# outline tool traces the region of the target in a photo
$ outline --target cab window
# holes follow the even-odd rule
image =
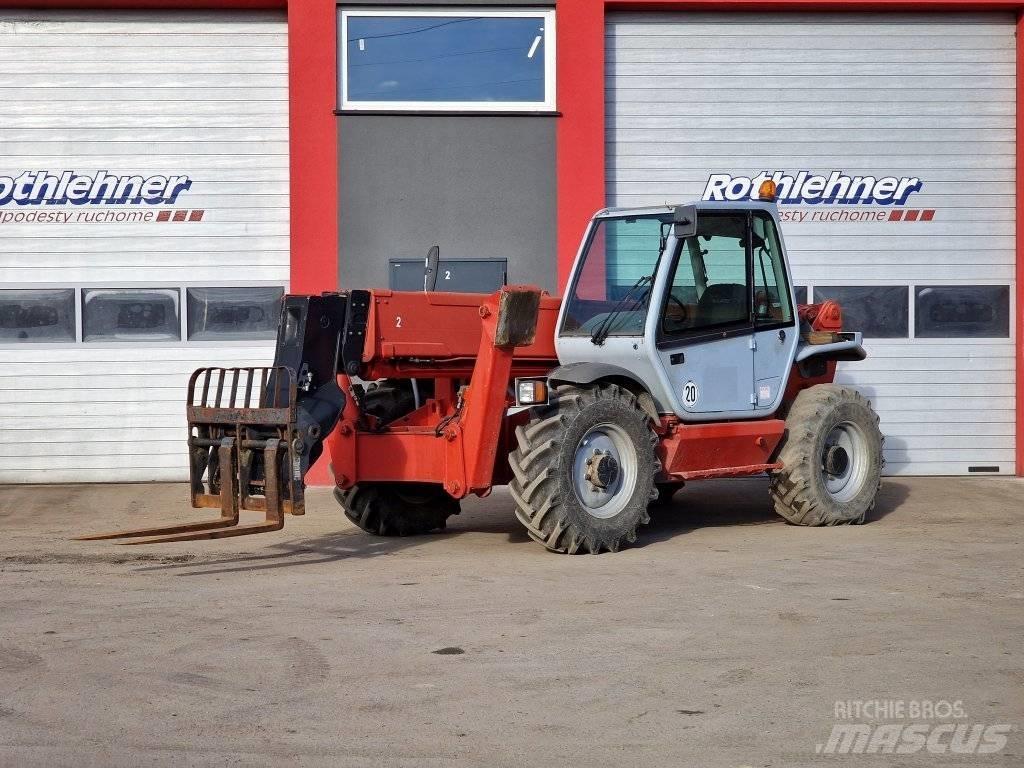
[[[752,235],[751,240],[754,276],[754,308],[755,320],[758,325],[789,324],[793,318],[790,293],[781,252],[781,248],[775,224],[771,217],[757,212],[752,218]]]
[[[670,336],[721,329],[750,322],[750,289],[749,285],[748,220],[746,213],[730,214],[701,213],[697,235],[682,241],[662,316],[662,332]]]
[[[660,258],[670,214],[614,218],[604,218],[597,221],[585,246],[575,280],[568,294],[561,333],[565,335],[591,335],[599,332],[608,336],[643,336],[652,283]]]

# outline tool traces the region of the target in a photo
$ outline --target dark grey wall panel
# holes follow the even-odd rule
[[[456,3],[449,4],[420,0],[350,0],[339,5],[340,8],[369,6],[374,7],[399,6],[400,7],[421,6],[425,9],[434,8],[457,8],[473,6],[494,6],[498,8],[523,7],[554,8],[556,3],[542,0],[460,0]]]
[[[361,115],[339,115],[339,274],[342,287],[387,286],[389,259],[423,258],[431,245],[440,245],[442,259],[507,258],[509,283],[530,282],[553,291],[557,282],[556,261],[555,116]]]
[[[448,260],[442,259],[438,262],[436,283],[433,290],[440,292],[474,292],[491,293],[506,284],[507,264],[504,259]],[[390,262],[388,287],[394,290],[414,291],[423,290],[425,279],[425,268],[424,259],[401,260],[394,259]]]

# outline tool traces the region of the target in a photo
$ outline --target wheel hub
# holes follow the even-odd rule
[[[614,484],[618,478],[620,469],[617,459],[609,452],[602,452],[598,450],[586,463],[587,468],[586,475],[588,482],[597,489],[605,489]]]
[[[839,502],[848,502],[855,498],[862,490],[869,474],[868,443],[864,432],[857,424],[847,421],[834,425],[826,437],[821,454],[821,476],[826,490],[832,498]]]
[[[637,453],[630,437],[621,426],[611,423],[601,423],[590,428],[578,442],[572,460],[572,482],[576,497],[588,513],[594,517],[604,519],[616,516],[629,502],[637,481],[638,465]]]
[[[824,468],[827,473],[834,477],[843,475],[846,471],[849,465],[849,456],[846,450],[840,445],[832,445],[827,448],[824,459]]]

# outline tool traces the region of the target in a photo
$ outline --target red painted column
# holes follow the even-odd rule
[[[288,5],[290,180],[290,290],[295,293],[317,293],[338,288],[338,161],[336,119],[335,115],[337,86],[336,5],[332,0],[291,0]]]
[[[1018,12],[1016,46],[1017,61],[1016,68],[1016,252],[1016,474],[1024,477],[1024,13]]]
[[[316,293],[338,289],[338,164],[336,116],[337,86],[336,4],[331,0],[291,0],[288,5],[290,190],[290,290],[294,293]],[[307,473],[306,480],[309,485],[333,485],[326,453]]]
[[[605,206],[604,7],[603,0],[558,0],[556,7],[557,21],[557,80],[558,108],[562,115],[558,121],[556,146],[557,200],[557,251],[559,286],[564,289],[585,226],[595,211]]]

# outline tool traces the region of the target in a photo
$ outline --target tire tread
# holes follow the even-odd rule
[[[649,418],[640,408],[636,396],[630,391],[615,384],[605,384],[584,388],[564,384],[555,389],[551,404],[535,414],[531,422],[516,429],[518,447],[510,453],[509,460],[513,474],[510,492],[516,504],[516,515],[532,539],[554,552],[573,554],[585,551],[594,554],[604,551],[618,551],[623,541],[635,543],[638,527],[651,520],[645,508],[634,524],[619,537],[599,537],[581,528],[566,511],[560,497],[558,475],[563,435],[566,429],[585,408],[603,399],[618,400],[636,412],[644,421],[650,433],[651,457],[651,482],[661,466],[654,456],[653,446],[657,445],[657,436],[650,427]]]
[[[422,535],[445,528],[448,517],[460,512],[459,502],[449,496],[438,486],[437,500],[419,504],[406,501],[398,495],[388,482],[377,484],[357,485],[347,491],[335,490],[335,497],[349,520],[362,530],[379,536],[400,537]]]
[[[801,391],[786,416],[786,435],[778,457],[783,464],[783,470],[773,473],[770,486],[770,495],[775,511],[790,523],[805,526],[827,526],[864,523],[867,513],[874,508],[881,481],[881,445],[883,439],[879,433],[877,479],[867,508],[852,513],[822,494],[812,473],[820,472],[815,447],[819,427],[840,404],[854,403],[870,414],[871,426],[877,434],[879,420],[870,403],[862,394],[853,389],[834,384],[820,384]]]

